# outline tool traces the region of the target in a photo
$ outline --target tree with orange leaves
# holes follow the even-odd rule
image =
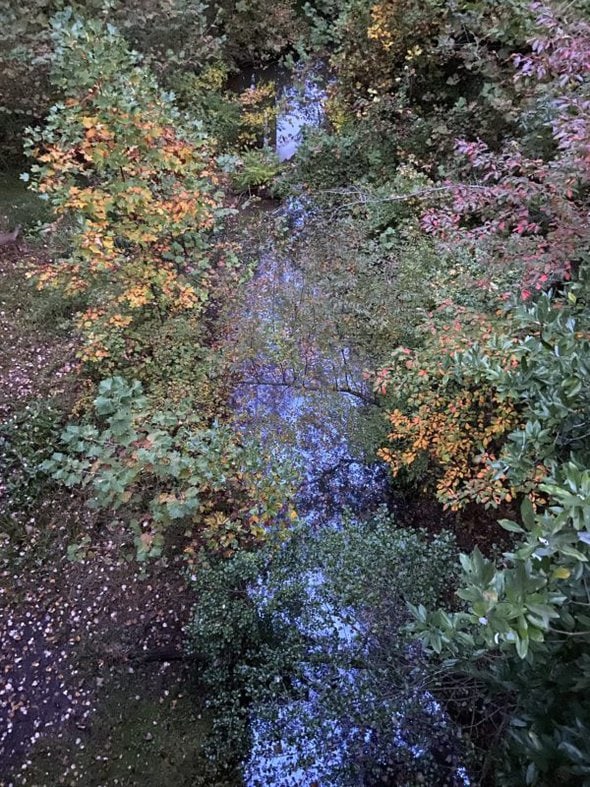
[[[456,361],[457,355],[479,346],[486,346],[494,330],[493,322],[482,314],[452,306],[455,320],[448,322],[448,309],[441,308],[442,324],[435,319],[427,326],[424,344],[416,350],[400,347],[393,353],[391,365],[377,373],[375,391],[384,397],[388,405],[389,432],[386,444],[377,453],[390,467],[395,477],[404,470],[414,480],[434,479],[436,496],[445,507],[455,511],[471,501],[494,507],[512,500],[517,491],[504,473],[498,472],[496,464],[507,437],[520,423],[520,409],[512,398],[501,393],[478,370],[460,366]],[[512,353],[498,351],[493,355],[503,368],[511,368],[519,362]]]
[[[212,236],[224,211],[210,143],[198,127],[175,108],[173,96],[160,90],[155,80],[113,27],[98,21],[81,21],[66,13],[57,18],[53,30],[56,43],[53,78],[65,99],[52,107],[44,127],[30,131],[26,150],[35,161],[32,167],[32,188],[52,204],[56,217],[71,226],[69,253],[33,271],[38,288],[55,287],[68,296],[83,296],[87,306],[76,321],[83,340],[79,356],[86,363],[112,369],[138,351],[132,331],[139,326],[184,311],[200,312],[209,297],[215,251]]]

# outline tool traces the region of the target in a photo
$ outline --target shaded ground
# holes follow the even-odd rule
[[[0,495],[0,757],[0,785],[137,785],[196,784],[201,769],[198,754],[204,723],[198,719],[199,707],[195,692],[187,693],[187,666],[181,662],[183,631],[192,603],[178,563],[161,561],[145,570],[132,559],[121,523],[101,520],[87,510],[81,498],[48,487],[46,494],[26,516],[7,512]],[[23,259],[31,259],[33,248],[0,247],[0,422],[32,401],[53,399],[66,406],[77,397],[71,372],[75,362],[73,342],[60,327],[66,316],[49,300],[38,303],[24,279]],[[81,543],[75,562],[69,559],[67,550],[74,542]]]
[[[188,618],[191,602],[177,566],[151,567],[148,575],[143,575],[137,563],[125,561],[118,539],[105,537],[86,559],[76,563],[56,554],[62,528],[55,526],[56,539],[45,559],[38,561],[25,554],[23,565],[16,571],[6,563],[0,577],[0,637],[2,641],[0,704],[0,761],[3,773],[15,766],[21,772],[14,784],[35,784],[26,777],[28,748],[49,733],[61,742],[65,752],[74,731],[92,726],[94,713],[100,706],[100,688],[117,676],[121,669],[143,671],[148,663],[151,678],[141,677],[145,688],[154,683],[154,669],[159,670],[158,680],[163,683],[170,666],[182,653],[182,628]],[[85,784],[99,784],[90,773],[79,775]],[[77,516],[76,508],[73,504],[64,516]]]
[[[74,360],[73,343],[67,336],[55,332],[59,319],[56,313],[41,314],[41,308],[37,303],[38,313],[33,312],[33,301],[32,288],[25,277],[33,256],[40,256],[38,252],[11,245],[0,248],[0,418],[4,418],[33,398],[45,398],[64,395]]]
[[[47,736],[35,747],[34,758],[19,783],[34,785],[141,785],[145,787],[164,787],[168,785],[194,787],[202,770],[197,743],[209,726],[196,708],[190,689],[190,677],[185,669],[172,664],[167,667],[152,665],[133,671],[121,668],[111,675],[108,688],[98,692],[101,707],[90,725],[79,728],[65,741],[57,736]]]

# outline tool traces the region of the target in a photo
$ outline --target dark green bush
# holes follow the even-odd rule
[[[192,577],[197,599],[193,620],[188,631],[188,649],[198,658],[200,677],[209,692],[209,704],[216,719],[212,750],[221,763],[241,761],[253,744],[250,784],[273,784],[300,768],[319,768],[321,782],[355,785],[384,777],[397,784],[418,784],[423,773],[444,780],[457,766],[462,754],[455,730],[428,706],[427,675],[418,649],[405,632],[408,600],[446,598],[456,579],[456,551],[452,536],[445,534],[431,538],[421,530],[396,530],[390,516],[383,510],[367,522],[349,521],[340,528],[314,534],[302,530],[282,546],[269,546],[257,554],[239,553],[231,560],[204,567]],[[280,774],[271,763],[278,747],[288,756]],[[329,755],[323,765],[313,761],[324,748]],[[270,768],[264,778],[256,768]],[[336,750],[343,754],[327,764]],[[306,750],[311,741],[315,752]]]
[[[39,466],[50,457],[54,447],[58,440],[64,415],[57,406],[50,402],[32,402],[23,409],[13,414],[0,425],[0,518],[10,519],[11,515],[24,514],[32,510],[49,481],[47,473]]]

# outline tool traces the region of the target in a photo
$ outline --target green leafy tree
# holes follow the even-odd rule
[[[143,54],[160,81],[169,86],[184,72],[199,73],[222,59],[223,37],[217,26],[215,9],[193,0],[176,0],[163,4],[158,0],[26,0],[19,3],[0,0],[0,21],[3,31],[0,53],[0,106],[4,119],[1,132],[6,154],[18,159],[21,153],[23,130],[34,121],[41,122],[53,103],[62,98],[58,85],[50,81],[51,62],[54,46],[51,21],[56,14],[70,8],[89,19],[101,20],[118,26],[132,47]]]

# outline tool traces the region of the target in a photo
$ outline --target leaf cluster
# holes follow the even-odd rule
[[[40,496],[47,486],[47,475],[41,468],[42,462],[49,458],[60,433],[63,419],[63,412],[51,402],[33,402],[23,409],[10,415],[0,426],[0,498],[1,518],[9,527],[11,518],[20,518],[31,513],[37,504]]]
[[[229,557],[239,548],[251,547],[266,539],[271,523],[278,522],[289,488],[288,473],[270,472],[256,447],[243,443],[229,427],[216,423],[208,425],[189,407],[152,411],[139,381],[127,382],[118,376],[101,382],[93,405],[99,423],[69,423],[61,436],[61,448],[42,464],[43,470],[68,487],[78,487],[87,491],[89,506],[116,512],[130,523],[139,561],[162,555],[166,533],[176,526],[190,540],[186,548],[187,558],[193,556],[204,547]]]

